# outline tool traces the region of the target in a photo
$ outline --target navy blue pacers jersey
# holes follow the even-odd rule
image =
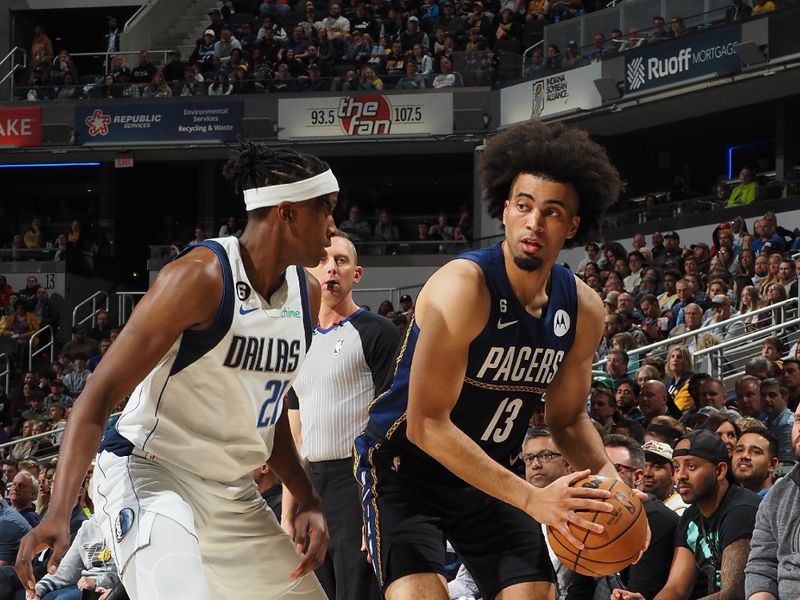
[[[531,416],[574,341],[577,316],[577,292],[573,273],[557,264],[551,270],[549,303],[541,318],[532,316],[521,304],[512,290],[505,267],[502,249],[499,244],[490,248],[462,254],[459,258],[473,261],[481,267],[491,298],[491,312],[485,327],[470,345],[467,368],[463,385],[451,415],[451,420],[497,462],[510,469],[518,456]],[[410,371],[420,330],[412,320],[400,353],[392,385],[372,403],[366,435],[381,445],[415,457],[415,465],[403,465],[403,469],[418,468],[422,476],[435,482],[461,486],[466,484],[409,441],[406,436],[406,412],[408,400]]]

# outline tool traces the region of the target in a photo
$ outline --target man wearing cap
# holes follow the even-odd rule
[[[712,315],[710,320],[703,325],[710,325],[717,324],[717,327],[711,330],[712,333],[720,337],[723,342],[731,340],[745,333],[745,325],[740,321],[723,324],[723,322],[729,320],[733,315],[730,297],[723,294],[718,294],[711,299],[711,307]]]
[[[202,73],[206,73],[212,71],[214,67],[213,62],[216,39],[216,35],[213,29],[210,28],[205,30],[202,37],[196,41],[195,47],[189,58],[189,63],[195,65]]]
[[[680,259],[682,254],[680,246],[680,238],[677,232],[671,231],[663,235],[663,251],[656,252],[657,249],[655,245],[653,249],[654,265],[663,268],[677,268],[680,263]]]
[[[408,294],[403,294],[399,300],[400,307],[401,309],[398,313],[398,315],[403,315],[410,320],[414,313],[414,303],[412,297]]]
[[[744,593],[744,572],[750,550],[750,543],[759,503],[758,495],[736,484],[733,480],[728,452],[720,438],[711,431],[697,430],[685,435],[678,443],[672,455],[678,492],[685,501],[691,504],[682,515],[675,538],[675,549],[667,583],[655,599],[659,600],[707,597],[742,598]],[[623,600],[641,600],[645,597],[634,591],[614,590],[612,598]]]
[[[777,441],[772,434],[760,427],[753,427],[744,430],[735,445],[731,459],[734,478],[743,487],[757,494],[759,498],[763,498],[772,486],[774,482],[774,474],[780,463],[777,453],[778,449]]]
[[[777,481],[763,500],[759,508],[751,543],[752,548],[745,570],[745,597],[754,600],[772,600],[800,597],[800,554],[797,550],[797,533],[800,526],[800,465],[796,463],[789,473]],[[796,411],[792,434],[792,445],[795,459],[800,461],[800,412]]]
[[[87,324],[78,324],[73,330],[73,338],[65,344],[62,350],[63,354],[67,356],[82,354],[85,356],[94,356],[99,353],[99,346],[98,342],[88,336],[89,328]]]
[[[674,471],[672,462],[673,450],[668,443],[651,440],[644,444],[645,464],[643,476],[643,491],[654,495],[680,517],[688,506],[674,488],[673,477]]]
[[[305,461],[311,480],[326,506],[331,539],[325,560],[316,573],[329,598],[337,600],[367,600],[380,597],[377,582],[361,548],[361,512],[358,486],[353,476],[352,441],[366,425],[368,404],[384,390],[392,369],[400,335],[388,319],[359,307],[352,298],[353,287],[361,278],[364,269],[359,265],[355,245],[346,237],[334,236],[320,264],[310,272],[322,284],[322,302],[308,358],[288,395],[289,419],[298,450]]]

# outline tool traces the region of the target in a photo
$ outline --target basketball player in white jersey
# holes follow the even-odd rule
[[[233,237],[207,241],[191,247],[161,272],[76,403],[62,443],[59,465],[47,518],[21,544],[16,563],[24,587],[34,590],[30,559],[45,546],[53,547],[56,564],[69,546],[67,519],[112,407],[138,384],[114,430],[103,439],[94,473],[97,511],[127,592],[133,600],[280,599],[324,600],[325,596],[312,571],[322,562],[329,538],[321,504],[295,452],[282,400],[307,352],[320,303],[320,284],[297,265],[317,266],[334,230],[331,215],[339,187],[327,164],[312,156],[245,142],[223,170],[243,190],[249,221],[240,241]],[[286,535],[258,492],[251,473],[267,461],[298,502],[293,518],[294,540]]]

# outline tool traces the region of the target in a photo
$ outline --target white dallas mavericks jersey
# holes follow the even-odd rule
[[[295,377],[310,345],[312,332],[305,275],[301,266],[286,269],[284,283],[268,302],[254,290],[246,275],[237,238],[228,237],[199,243],[216,253],[222,267],[224,290],[215,322],[203,330],[186,330],[133,393],[113,432],[107,435],[101,448],[122,455],[132,452],[134,446],[149,456],[166,461],[203,478],[226,482],[241,478],[263,465],[271,454],[275,424],[281,413],[283,398]]]

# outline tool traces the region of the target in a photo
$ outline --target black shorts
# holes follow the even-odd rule
[[[532,581],[555,581],[554,573],[540,524],[523,512],[474,488],[437,485],[424,477],[422,462],[414,457],[375,445],[367,436],[356,438],[356,476],[362,487],[362,500],[367,540],[373,560],[373,566],[383,591],[392,582],[404,576],[417,573],[435,573],[444,575],[445,553],[445,539],[450,542],[471,573],[485,598],[492,599],[503,589],[518,583]]]

